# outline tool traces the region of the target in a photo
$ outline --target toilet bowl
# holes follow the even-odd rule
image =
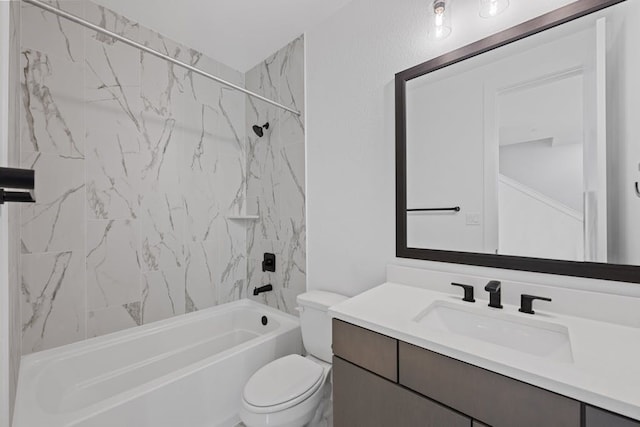
[[[289,355],[276,360],[264,366],[252,375],[243,389],[240,418],[247,427],[303,427],[312,420],[326,390],[330,385],[329,377],[331,372],[331,320],[327,312],[329,307],[347,299],[345,296],[319,291],[313,291],[298,296],[297,301],[299,305],[301,328],[304,346],[309,354],[305,357],[298,355]]]
[[[306,425],[312,418],[324,393],[325,387],[329,385],[327,379],[331,369],[330,365],[311,356],[289,355],[266,365],[254,374],[247,383],[243,392],[241,420],[249,427],[275,426],[282,427],[298,427]]]

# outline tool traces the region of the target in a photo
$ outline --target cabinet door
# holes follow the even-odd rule
[[[383,377],[393,382],[397,382],[397,340],[357,326],[341,321],[337,319],[333,319],[332,344],[333,353],[341,358],[366,369]]]
[[[335,356],[333,362],[333,390],[334,412],[334,427],[388,427],[392,426],[413,427],[471,427],[471,419],[448,409],[434,402]]]
[[[579,427],[581,407],[579,402],[469,364],[408,344],[399,342],[399,383],[406,387],[482,422],[495,427],[537,427],[546,426],[569,427]]]
[[[585,409],[585,427],[640,427],[640,422],[629,419],[603,410],[593,407],[587,405]]]

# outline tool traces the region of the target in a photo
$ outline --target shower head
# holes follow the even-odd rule
[[[267,122],[262,126],[254,125],[252,128],[256,135],[261,138],[262,137],[264,136],[264,130],[270,129],[269,128],[269,123]]]

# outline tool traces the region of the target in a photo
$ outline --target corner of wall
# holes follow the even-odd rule
[[[19,234],[20,210],[14,203],[2,206],[4,217],[0,217],[2,228],[0,232],[3,247],[0,253],[3,277],[0,313],[4,316],[0,321],[2,328],[0,335],[2,353],[0,357],[2,364],[2,384],[0,408],[0,426],[10,426],[15,398],[21,355],[19,266],[20,238]],[[20,129],[17,117],[20,103],[20,84],[19,75],[20,53],[20,18],[21,4],[17,0],[2,3],[0,28],[2,28],[0,39],[3,58],[0,74],[2,81],[2,107],[0,111],[3,116],[0,121],[2,132],[0,139],[2,153],[0,159],[2,166],[19,167],[19,148],[17,143]]]

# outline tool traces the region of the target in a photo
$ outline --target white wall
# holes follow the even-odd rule
[[[484,148],[483,119],[483,90],[484,70],[478,67],[463,73],[447,73],[447,79],[414,79],[407,86],[407,208],[432,208],[461,206],[461,212],[416,212],[407,215],[407,243],[409,247],[449,250],[463,249],[474,252],[484,252],[484,237],[482,224],[466,225],[466,215],[474,214],[481,218],[484,198],[483,165]],[[471,118],[462,125],[458,122],[458,117]]]
[[[8,229],[7,206],[0,206],[0,213],[0,426],[9,427],[9,374],[10,370],[9,363],[9,295],[8,260],[8,242],[7,233]],[[9,3],[0,1],[0,165],[4,166],[7,158],[8,138],[8,115],[9,99],[7,87],[9,82],[9,36],[10,32],[9,17]]]
[[[506,12],[493,20],[484,20],[478,17],[475,1],[457,2],[453,19],[454,31],[449,38],[441,42],[429,42],[426,37],[426,2],[422,0],[355,0],[324,23],[307,33],[307,105],[308,285],[308,289],[325,289],[352,295],[384,282],[386,264],[395,261],[395,221],[394,76],[397,72],[571,2],[566,0],[514,1]],[[401,261],[406,264],[431,265],[424,262]]]
[[[630,1],[623,3],[628,12],[616,14],[607,26],[607,65],[607,122],[608,156],[621,159],[616,168],[608,168],[608,204],[616,208],[608,210],[609,259],[622,264],[640,265],[640,242],[638,229],[640,214],[640,198],[636,197],[634,183],[640,181],[640,124],[637,113],[640,109],[640,78],[640,50],[635,42],[640,39],[640,2]],[[620,44],[621,39],[627,41]]]
[[[582,212],[572,210],[553,199],[519,182],[501,175],[498,183],[499,201],[499,244],[500,254],[577,261],[584,261],[584,239],[583,235],[584,223]]]
[[[547,142],[528,142],[530,143],[514,144],[500,147],[500,173],[536,190],[581,213],[583,209],[583,145],[579,143],[559,145],[552,145]]]
[[[9,204],[0,206],[0,427],[8,427],[12,416],[21,354],[20,327],[20,297],[18,272],[20,247],[19,230],[20,217],[18,206]],[[18,167],[19,157],[16,143],[19,132],[19,122],[17,118],[20,88],[19,81],[19,32],[20,3],[16,1],[8,2],[2,1],[0,5],[0,166]]]

